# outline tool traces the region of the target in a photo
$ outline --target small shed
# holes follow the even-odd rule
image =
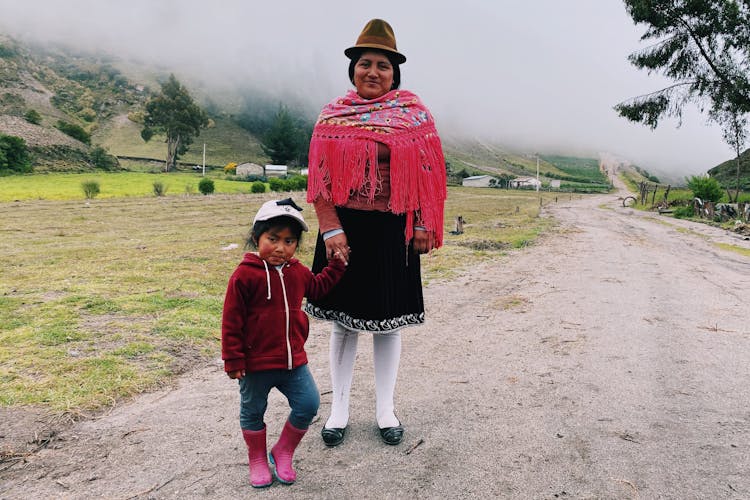
[[[287,165],[277,165],[267,164],[264,169],[266,177],[282,177],[287,175],[288,169]]]
[[[236,171],[235,175],[240,176],[247,176],[251,175],[264,176],[264,170],[262,166],[251,162],[247,162],[241,164],[236,167]]]
[[[476,176],[465,177],[462,181],[462,186],[473,187],[489,187],[491,182],[494,178],[489,175],[480,175]]]
[[[534,177],[526,176],[528,177],[520,177],[513,179],[509,181],[509,187],[514,188],[532,188],[536,189],[542,186],[540,181]]]

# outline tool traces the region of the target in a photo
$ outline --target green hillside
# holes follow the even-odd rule
[[[203,144],[206,143],[206,164],[221,166],[231,162],[240,163],[248,161],[261,164],[269,162],[264,154],[257,138],[227,118],[214,118],[210,127],[201,131],[201,135],[196,138],[187,153],[180,158],[183,163],[202,164]],[[128,119],[127,115],[120,115],[103,126],[92,138],[95,142],[104,146],[113,154],[120,156],[163,159],[167,153],[163,138],[156,136],[146,143],[140,136],[141,126]]]
[[[119,63],[111,59],[71,53],[57,48],[28,46],[0,33],[0,134],[22,137],[30,150],[35,171],[77,171],[96,170],[90,156],[94,147],[103,146],[110,154],[118,156],[163,159],[167,153],[164,139],[157,136],[146,142],[140,137],[141,126],[137,122],[142,115],[143,107],[160,73]],[[199,164],[203,162],[203,144],[206,143],[206,164],[222,166],[230,162],[268,163],[258,139],[221,111],[210,114],[211,125],[196,138],[188,151],[180,158],[180,162]],[[58,130],[61,122],[77,127],[91,137],[89,145]],[[31,112],[37,116],[36,123],[29,122],[26,117]],[[121,161],[121,165],[128,166],[133,162]],[[127,75],[116,67],[126,68]]]
[[[712,169],[708,170],[708,174],[712,177],[718,180],[723,187],[731,189],[735,189],[737,184],[737,166],[736,159],[733,158],[722,163]],[[740,155],[740,188],[746,191],[750,190],[750,148]]]

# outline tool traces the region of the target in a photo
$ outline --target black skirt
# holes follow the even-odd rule
[[[419,255],[413,252],[411,243],[407,248],[404,240],[406,217],[386,212],[357,210],[335,207],[351,250],[349,264],[341,280],[323,300],[308,301],[304,309],[315,318],[337,321],[350,329],[378,332],[385,332],[408,326],[422,324],[424,320],[424,312]],[[322,236],[319,232],[317,241],[312,269],[314,273],[319,273],[327,263],[326,250]]]

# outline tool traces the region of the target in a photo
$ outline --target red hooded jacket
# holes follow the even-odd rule
[[[226,372],[241,370],[251,372],[273,369],[292,369],[308,363],[304,345],[309,333],[309,319],[301,308],[303,296],[318,300],[330,291],[343,275],[346,266],[338,259],[334,259],[316,276],[304,265],[293,257],[279,269],[261,259],[256,253],[246,253],[241,263],[230,277],[224,303],[222,319],[222,355]]]

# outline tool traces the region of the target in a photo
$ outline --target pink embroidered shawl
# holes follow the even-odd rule
[[[419,214],[420,223],[435,234],[437,248],[443,243],[443,212],[446,195],[446,180],[445,163],[440,139],[429,111],[415,94],[406,90],[393,90],[378,98],[370,100],[363,99],[352,89],[345,96],[335,99],[323,108],[314,128],[309,151],[308,202],[313,203],[319,196],[338,205],[344,205],[352,193],[359,193],[370,200],[374,199],[377,182],[377,141],[386,145],[390,148],[390,211],[396,214],[407,214],[406,243],[412,239],[415,213]]]

